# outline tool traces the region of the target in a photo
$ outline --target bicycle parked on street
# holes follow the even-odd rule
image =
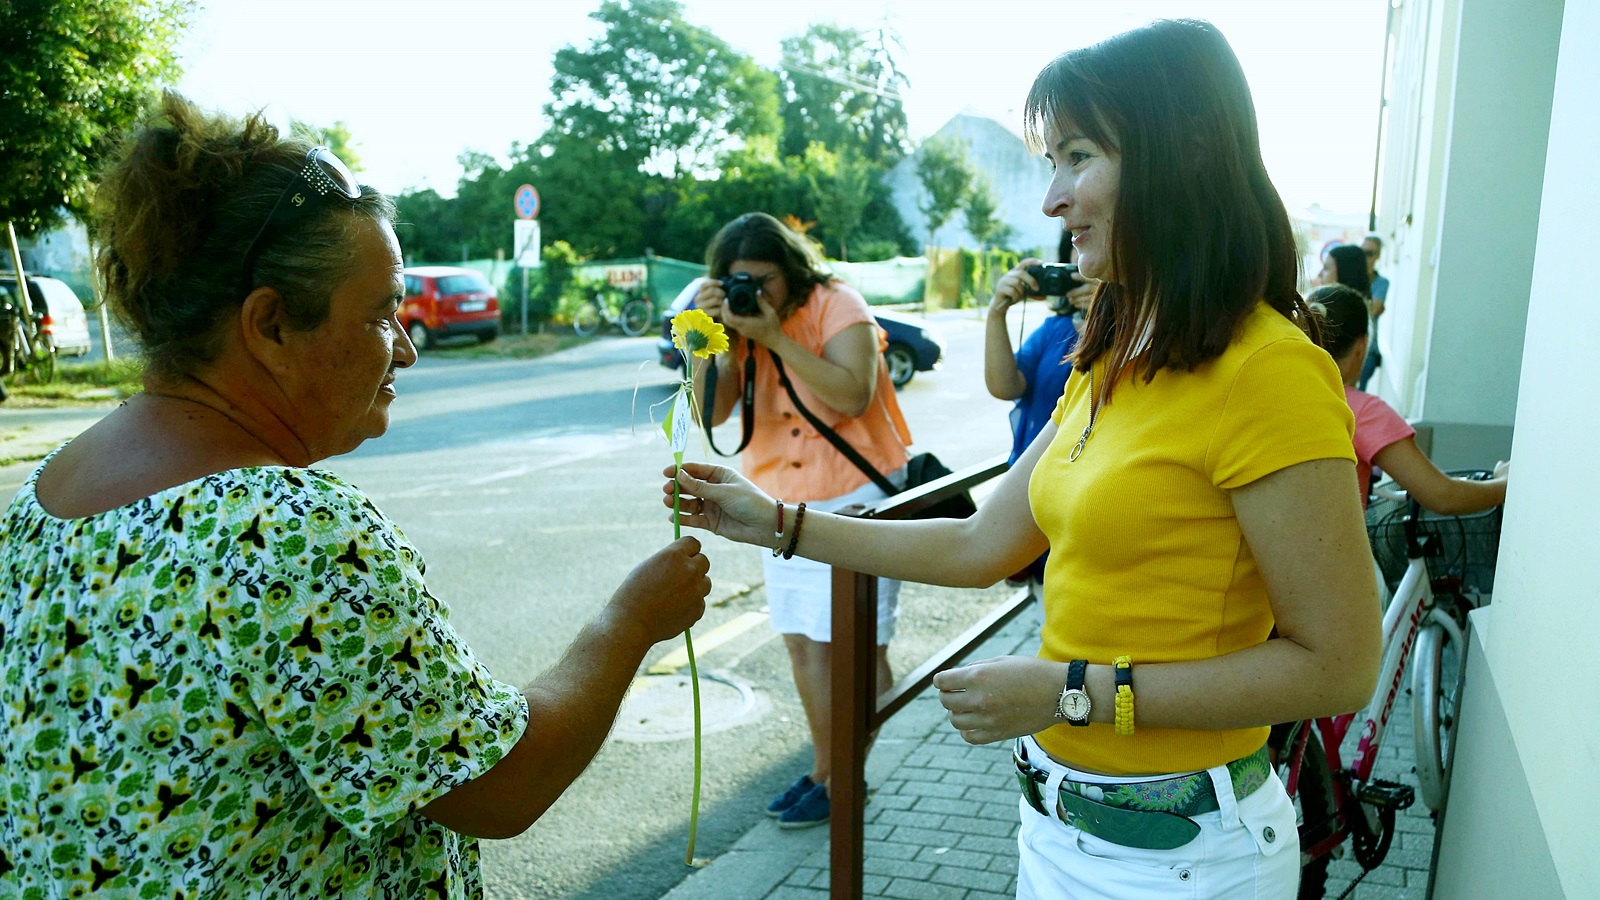
[[[595,292],[590,301],[580,306],[573,314],[573,328],[579,336],[588,337],[595,335],[603,323],[615,325],[627,336],[634,337],[643,335],[653,325],[654,313],[650,300],[644,296],[603,290]]]
[[[15,281],[0,281],[0,376],[12,376],[15,382],[46,384],[55,378],[56,351],[48,329],[46,314],[41,310],[33,310],[29,316],[28,307],[16,293],[21,289]],[[0,387],[0,397],[4,397],[3,387]]]
[[[1299,811],[1302,864],[1300,900],[1323,898],[1331,859],[1342,857],[1347,839],[1363,872],[1340,897],[1346,896],[1367,872],[1383,863],[1393,838],[1396,814],[1414,804],[1417,792],[1410,785],[1373,777],[1374,766],[1405,675],[1410,668],[1417,781],[1425,805],[1436,814],[1443,808],[1466,659],[1465,633],[1468,612],[1486,602],[1499,535],[1499,508],[1472,516],[1431,516],[1415,500],[1379,487],[1374,509],[1369,509],[1369,530],[1380,567],[1393,569],[1397,543],[1404,553],[1405,569],[1383,618],[1384,655],[1375,695],[1363,712],[1299,722],[1274,729],[1273,742],[1278,770]],[[1359,717],[1361,729],[1354,759],[1346,766],[1339,749]],[[1449,474],[1486,480],[1492,472],[1475,470]],[[1477,556],[1488,556],[1488,564],[1473,559],[1473,543],[1482,543]]]

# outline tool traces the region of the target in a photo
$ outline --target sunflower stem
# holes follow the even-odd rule
[[[694,765],[691,810],[688,838],[685,860],[686,866],[692,866],[694,862],[694,850],[696,841],[701,790],[702,762],[702,734],[701,703],[696,661],[690,630],[686,629],[684,635],[690,671],[693,700],[694,732]]]
[[[693,733],[694,740],[693,775],[691,809],[685,865],[693,866],[701,791],[702,769],[702,726],[701,703],[696,660],[690,629],[685,629],[684,636],[691,677],[693,708]],[[681,505],[681,490],[677,482],[677,476],[681,470],[681,464],[676,464],[674,472],[673,506],[674,540],[681,538],[681,526],[679,520]]]

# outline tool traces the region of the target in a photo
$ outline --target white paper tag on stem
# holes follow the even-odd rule
[[[680,461],[694,427],[690,399],[686,393],[680,391],[673,404],[670,437],[671,448]]]

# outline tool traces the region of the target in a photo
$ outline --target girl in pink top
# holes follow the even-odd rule
[[[1504,503],[1509,465],[1503,461],[1496,466],[1494,478],[1485,482],[1453,478],[1440,471],[1414,442],[1414,429],[1382,399],[1354,388],[1368,349],[1368,313],[1365,299],[1357,291],[1342,285],[1328,285],[1312,291],[1307,300],[1325,311],[1321,344],[1334,358],[1344,379],[1346,398],[1356,418],[1354,440],[1363,507],[1367,503],[1372,469],[1381,468],[1427,510],[1444,515],[1462,515],[1482,511]]]

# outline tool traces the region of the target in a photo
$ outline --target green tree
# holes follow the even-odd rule
[[[403,192],[395,197],[396,213],[396,234],[407,262],[440,262],[453,259],[461,243],[461,236],[455,200],[443,198],[432,188]]]
[[[542,203],[540,218],[544,241],[566,240],[580,257],[591,258],[641,255],[650,245],[664,202],[661,180],[640,170],[627,155],[560,132],[549,132],[529,157],[528,180],[539,190]]]
[[[684,21],[681,4],[672,0],[606,0],[591,17],[606,26],[605,33],[584,50],[566,46],[555,55],[551,92],[555,99],[544,108],[559,135],[581,142],[640,168],[648,166],[674,180],[684,175],[709,173],[718,154],[736,140],[778,133],[776,77],[708,32]]]
[[[976,172],[963,204],[966,229],[977,243],[978,247],[974,262],[970,287],[972,296],[980,297],[988,293],[989,257],[988,249],[991,243],[1002,241],[1012,229],[998,217],[997,201],[991,181],[984,173]]]
[[[924,192],[919,208],[927,220],[928,246],[932,247],[935,233],[949,221],[964,204],[972,185],[975,174],[968,157],[966,141],[946,137],[931,138],[922,145],[918,155],[915,170]]]
[[[801,159],[783,160],[778,153],[776,137],[766,136],[724,154],[719,160],[720,176],[706,179],[681,179],[666,196],[670,199],[654,247],[661,254],[694,261],[703,258],[706,245],[719,228],[734,217],[750,211],[764,211],[781,218],[786,214],[809,220],[816,217]]]
[[[837,245],[837,259],[848,260],[848,242],[859,228],[871,197],[872,182],[881,172],[869,163],[856,159],[852,151],[836,155],[828,152],[821,144],[814,143],[806,149],[806,158],[816,160],[808,174],[808,183],[815,198],[817,217],[823,233]]]
[[[817,223],[808,235],[820,241],[831,255],[859,260],[880,259],[917,251],[915,241],[906,229],[879,168],[865,161],[840,157],[815,144],[802,156],[779,157],[775,140],[756,141],[719,159],[720,177],[701,180],[684,179],[660,192],[671,203],[658,225],[652,220],[651,246],[664,255],[693,260],[703,257],[706,243],[720,226],[740,214],[760,210],[781,218],[788,216]]]
[[[889,46],[892,40],[887,31],[859,32],[834,25],[814,24],[801,35],[784,39],[779,75],[782,82],[783,155],[801,156],[810,143],[820,143],[836,153],[851,152],[872,163],[888,167],[904,156],[909,145],[901,92],[910,83],[896,65]]]
[[[64,210],[83,218],[88,207],[96,172],[122,131],[138,119],[158,84],[175,78],[178,71],[174,47],[193,10],[193,0],[8,0],[0,3],[0,160],[0,220],[13,222],[25,235],[57,225]]]
[[[997,201],[990,178],[981,173],[975,173],[962,207],[967,231],[978,244],[980,251],[997,239],[1001,232],[1009,228],[998,217]]]
[[[533,181],[531,167],[519,145],[513,145],[513,161],[508,168],[497,158],[481,151],[467,150],[457,156],[464,173],[458,181],[455,204],[461,250],[465,258],[483,258],[495,256],[498,249],[509,257],[513,252],[512,241],[513,198],[518,185]]]

